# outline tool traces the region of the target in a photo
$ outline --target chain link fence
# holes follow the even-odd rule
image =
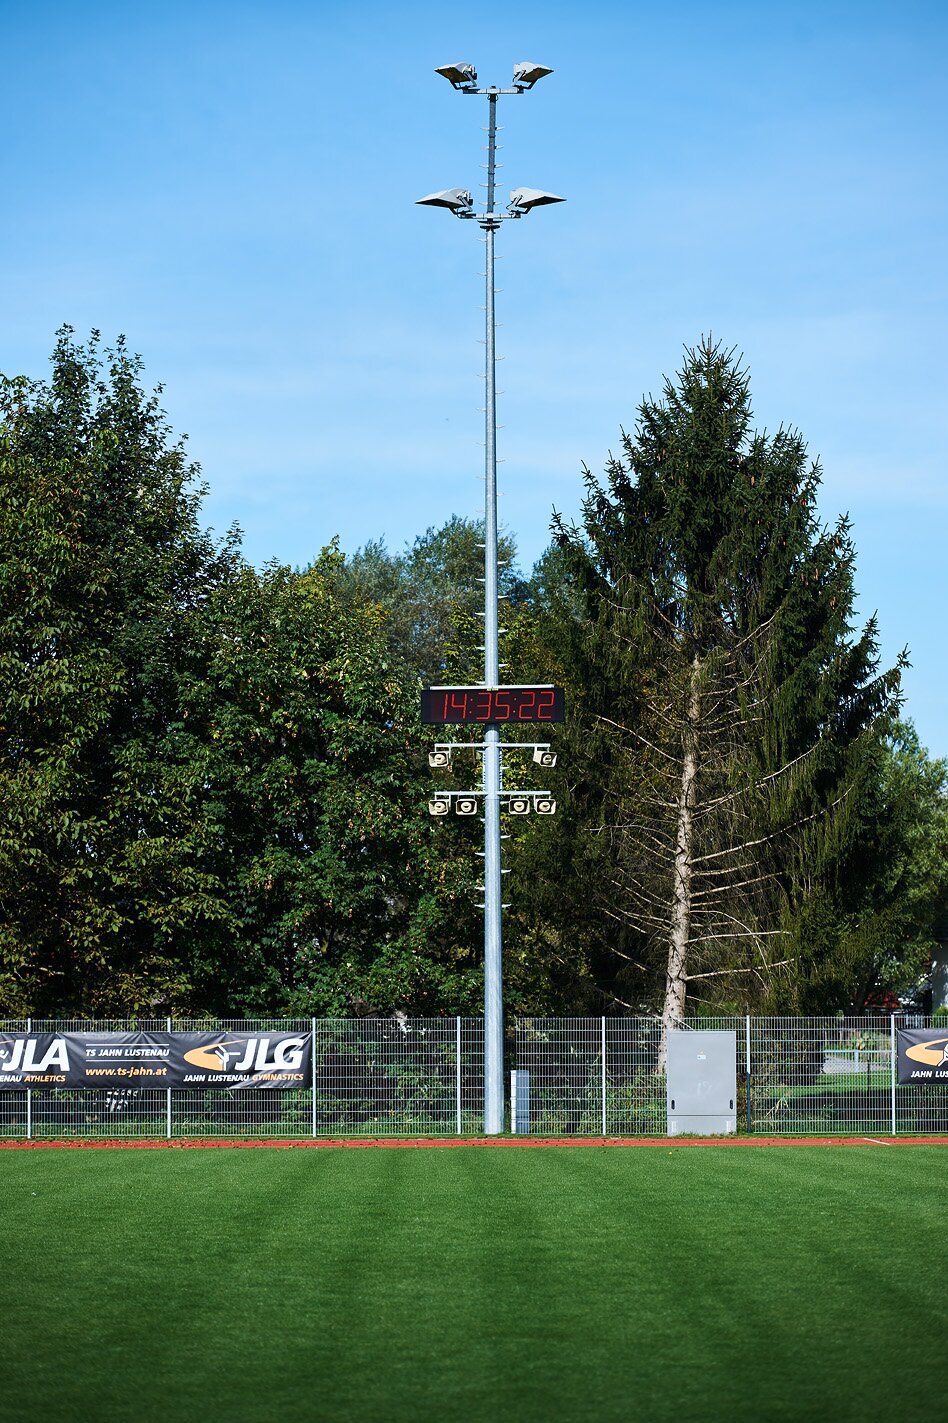
[[[315,1023],[314,1039],[313,1135],[352,1136],[478,1134],[483,1128],[483,1019],[416,1019],[398,1018],[374,1020],[325,1020]]]
[[[529,1073],[529,1130],[535,1135],[664,1136],[667,1130],[665,1078],[662,1066],[662,1033],[660,1020],[654,1017],[602,1018],[518,1018],[515,1043],[516,1067]],[[743,1030],[743,1018],[690,1018],[684,1027]]]
[[[311,1033],[313,1045],[313,1088],[234,1092],[223,1088],[0,1090],[0,1137],[43,1139],[222,1138],[391,1137],[479,1133],[483,1125],[483,1022],[479,1018],[324,1020],[301,1019],[91,1019],[0,1020],[0,1032],[232,1031]]]
[[[387,1137],[480,1134],[483,1122],[483,1019],[400,1017],[362,1020],[258,1019],[68,1019],[0,1020],[0,1032],[232,1031],[309,1033],[313,1035],[313,1089],[236,1092],[221,1088],[0,1090],[0,1137],[46,1139]],[[894,1063],[898,1028],[936,1026],[920,1015],[853,1017],[690,1017],[679,1027],[735,1032],[738,1076],[738,1130],[755,1135],[901,1135],[948,1133],[948,1083],[897,1085]],[[523,1125],[533,1136],[665,1136],[667,1127],[661,1024],[656,1017],[521,1018],[514,1021],[513,1064],[529,1081],[529,1115]]]
[[[896,1033],[900,1027],[936,1027],[933,1019],[917,1016],[866,1015],[855,1017],[691,1017],[675,1026],[695,1030],[730,1030],[736,1034],[739,1131],[757,1135],[908,1135],[948,1133],[948,1083],[900,1085],[896,1082]],[[667,1128],[661,1021],[653,1017],[624,1018],[521,1018],[516,1022],[515,1057],[517,1069],[529,1073],[529,1131],[534,1135],[665,1136]]]
[[[858,1017],[752,1018],[745,1020],[744,1070],[750,1081],[747,1130],[762,1135],[802,1134],[829,1135],[928,1134],[948,1132],[948,1083],[899,1085],[896,1080],[896,1034],[900,1028],[925,1028],[937,1026],[931,1018],[914,1015],[863,1015]]]

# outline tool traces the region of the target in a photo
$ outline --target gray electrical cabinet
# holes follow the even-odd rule
[[[669,1030],[667,1040],[667,1135],[715,1135],[735,1133],[737,1116],[736,1032],[732,1031],[705,1031]]]

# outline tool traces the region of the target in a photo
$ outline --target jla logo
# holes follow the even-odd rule
[[[55,1068],[61,1072],[68,1072],[70,1066],[66,1042],[60,1037],[54,1038],[44,1052],[40,1047],[38,1039],[29,1036],[0,1041],[0,1074],[45,1073]]]

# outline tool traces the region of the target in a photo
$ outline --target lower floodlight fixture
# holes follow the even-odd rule
[[[531,88],[541,78],[554,72],[552,68],[529,62],[520,62],[514,65],[513,76],[513,82],[519,88]]]
[[[477,85],[477,74],[473,65],[465,63],[442,65],[434,71],[446,78],[454,88],[466,88]]]
[[[556,812],[556,800],[548,796],[536,796],[534,803],[534,809],[538,815],[554,815]]]
[[[457,796],[455,799],[455,810],[457,815],[462,816],[472,816],[477,814],[479,809],[478,800],[476,796]]]
[[[425,205],[445,208],[452,211],[458,216],[473,216],[473,198],[469,191],[458,188],[453,188],[433,193],[416,201],[416,205]]]
[[[567,199],[542,190],[530,188],[520,188],[511,191],[508,212],[515,216],[519,216],[539,206],[563,202]]]
[[[533,755],[533,762],[544,768],[550,769],[556,766],[557,758],[556,754],[545,748],[535,748]]]
[[[508,798],[507,807],[509,814],[522,816],[530,814],[532,806],[530,796],[525,796],[513,795]]]
[[[428,803],[428,810],[430,815],[434,817],[442,817],[449,814],[451,801],[449,797],[435,795]]]
[[[428,763],[430,768],[435,769],[450,769],[452,762],[451,754],[450,750],[437,749],[428,753]]]

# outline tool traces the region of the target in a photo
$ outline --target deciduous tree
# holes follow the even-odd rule
[[[206,937],[192,975],[202,1001],[219,1010],[277,1011],[329,1014],[456,1011],[477,998],[480,969],[471,934],[473,866],[447,877],[425,809],[428,787],[420,756],[417,690],[385,643],[383,610],[375,603],[356,608],[336,584],[342,557],[332,547],[301,574],[273,564],[260,573],[248,568],[217,590],[206,606],[206,643],[214,651],[186,695],[187,763],[199,770],[218,853],[210,858],[236,922],[235,929]]]
[[[198,788],[167,751],[168,732],[178,718],[179,679],[188,657],[189,620],[214,587],[228,577],[238,557],[232,537],[219,546],[197,523],[201,489],[180,443],[173,440],[157,400],[140,388],[140,363],[120,344],[104,352],[96,335],[84,349],[66,328],[59,336],[49,381],[5,380],[0,387],[0,990],[6,1012],[44,1012],[53,1007],[122,1012],[178,1002],[189,990],[175,946],[178,936],[227,915],[216,881],[202,869],[205,830]]]

